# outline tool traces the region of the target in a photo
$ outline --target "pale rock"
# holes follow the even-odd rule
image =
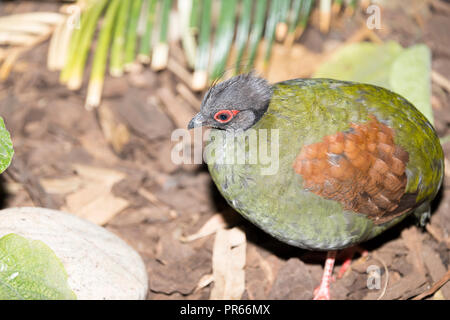
[[[59,211],[34,207],[23,207],[0,210],[0,238],[9,233],[14,233],[30,239],[42,241],[51,248],[63,264],[68,274],[68,284],[79,300],[102,299],[106,300],[119,299],[145,299],[147,294],[148,282],[145,265],[138,253],[117,236],[103,228],[74,215]]]

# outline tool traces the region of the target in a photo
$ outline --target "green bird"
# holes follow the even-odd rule
[[[206,160],[211,176],[220,192],[230,205],[247,219],[274,237],[290,245],[306,249],[328,251],[322,282],[315,292],[315,299],[330,299],[329,287],[336,251],[373,238],[413,213],[425,219],[429,214],[431,202],[442,184],[444,168],[443,151],[433,126],[412,104],[394,92],[372,85],[326,79],[295,79],[272,84],[250,73],[237,76],[211,87],[203,99],[200,112],[189,122],[188,129],[201,126],[211,126],[210,138],[205,149]]]

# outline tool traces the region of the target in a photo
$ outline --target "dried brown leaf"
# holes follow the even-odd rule
[[[217,231],[213,249],[213,268],[214,286],[211,292],[210,299],[215,300],[225,300],[230,299],[235,300],[240,299],[245,289],[245,271],[244,269],[246,261],[246,237],[244,232],[238,228],[233,228],[228,230],[222,229]]]
[[[123,179],[126,176],[121,172],[109,169],[99,168],[76,164],[75,168],[82,182],[80,189],[70,194],[66,198],[66,205],[63,210],[73,213],[94,223],[101,225],[105,224],[113,218],[118,213],[127,207],[129,204],[127,200],[114,196],[111,191],[114,184]]]
[[[227,223],[224,218],[224,215],[218,213],[214,215],[197,231],[197,232],[191,235],[185,237],[181,237],[179,241],[186,242],[190,242],[215,233],[216,232],[220,229],[222,229],[226,228],[227,224]]]
[[[422,255],[422,237],[416,227],[412,227],[402,231],[402,237],[406,245],[410,251],[408,254],[408,256],[413,264],[417,271],[419,271],[421,275],[425,276],[426,272],[424,263]]]

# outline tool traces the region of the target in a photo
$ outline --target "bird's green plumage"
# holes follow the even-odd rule
[[[216,151],[207,160],[211,175],[219,190],[231,205],[244,216],[270,234],[287,243],[304,248],[319,250],[340,249],[370,239],[393,225],[405,217],[409,213],[377,226],[364,214],[344,210],[340,203],[327,199],[303,189],[302,177],[293,170],[292,164],[303,145],[320,142],[325,136],[348,130],[351,123],[363,123],[369,121],[371,115],[394,130],[394,142],[409,153],[409,161],[406,169],[407,181],[406,192],[416,194],[416,203],[425,206],[434,198],[440,186],[443,176],[443,152],[434,130],[431,125],[421,113],[402,97],[385,89],[369,85],[325,79],[297,79],[274,84],[274,91],[266,114],[250,129],[240,135],[256,134],[259,139],[261,134],[257,129],[268,129],[267,138],[271,142],[271,129],[278,129],[279,137],[279,162],[277,174],[261,175],[261,168],[268,167],[259,162],[255,164],[221,164],[220,159],[224,155],[236,152],[236,146],[216,139],[208,143],[207,149]],[[230,133],[222,130],[213,130],[211,134],[224,137]],[[248,139],[246,143],[237,145],[249,150]]]

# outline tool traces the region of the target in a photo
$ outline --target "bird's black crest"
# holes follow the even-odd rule
[[[253,105],[257,106],[264,104],[267,106],[270,101],[273,91],[272,87],[266,79],[256,76],[254,72],[239,75],[212,86],[206,94],[202,102],[202,105],[206,105],[210,99],[218,99],[224,92],[228,96],[231,92],[234,95],[235,101],[240,102],[244,105],[252,105],[252,100],[256,100]]]

